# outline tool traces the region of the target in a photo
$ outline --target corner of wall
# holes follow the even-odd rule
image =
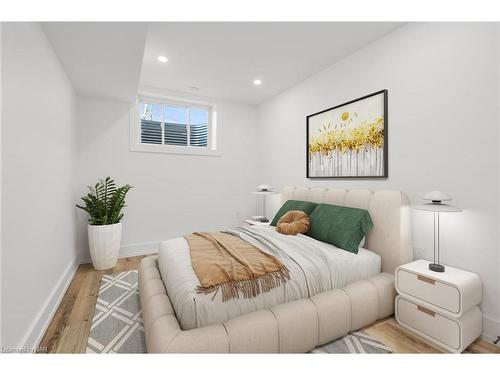
[[[38,347],[47,329],[59,306],[76,272],[79,265],[78,259],[74,259],[66,268],[58,281],[50,293],[43,307],[39,311],[31,326],[28,329],[26,334],[22,339],[18,346],[20,348],[28,348],[32,349],[36,348],[42,350],[44,349]]]
[[[2,312],[3,308],[2,299],[2,279],[1,275],[3,274],[1,270],[2,270],[2,228],[1,211],[2,195],[2,156],[1,158],[2,152],[2,96],[2,32],[3,24],[4,23],[0,22],[0,348],[2,348],[2,330],[3,322],[2,318],[3,316]]]

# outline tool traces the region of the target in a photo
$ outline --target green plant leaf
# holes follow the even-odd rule
[[[117,188],[115,182],[108,175],[104,180],[100,179],[94,186],[87,186],[90,192],[80,198],[85,205],[75,205],[89,214],[89,223],[93,225],[101,225],[114,224],[120,222],[124,215],[122,211],[125,206],[125,196],[132,187],[133,186],[127,185]]]

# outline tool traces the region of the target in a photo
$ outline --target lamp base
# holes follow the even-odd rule
[[[266,223],[270,221],[269,219],[264,216],[252,216],[252,218],[251,219],[258,222]]]
[[[434,263],[430,263],[429,265],[429,269],[432,271],[437,272],[445,272],[445,267],[443,265]]]

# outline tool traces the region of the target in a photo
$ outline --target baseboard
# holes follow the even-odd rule
[[[160,241],[154,241],[152,242],[148,242],[135,244],[125,245],[120,248],[120,257],[127,257],[143,255],[148,255],[152,254],[157,253],[159,249]]]
[[[482,335],[481,337],[486,340],[492,342],[496,340],[499,335],[500,337],[500,321],[498,321],[489,317],[483,315],[483,330]]]
[[[147,255],[154,254],[158,252],[160,241],[151,241],[153,242],[148,242],[132,244],[121,246],[119,253],[119,258]],[[83,257],[80,261],[81,264],[87,263],[91,263],[91,259],[88,253],[87,256]]]
[[[40,343],[46,330],[55,314],[74,276],[79,265],[77,259],[75,259],[69,264],[50,294],[46,302],[35,318],[33,323],[19,345],[19,348],[36,349]]]

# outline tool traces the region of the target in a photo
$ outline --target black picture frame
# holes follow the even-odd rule
[[[310,115],[306,116],[306,178],[311,179],[388,179],[388,89],[384,89],[335,106]],[[309,139],[309,135],[310,119],[315,116],[334,110],[338,109],[342,107],[381,94],[383,94],[384,139],[383,154],[383,174],[379,175],[367,175],[359,176],[355,175],[335,176],[310,176],[310,170]]]

